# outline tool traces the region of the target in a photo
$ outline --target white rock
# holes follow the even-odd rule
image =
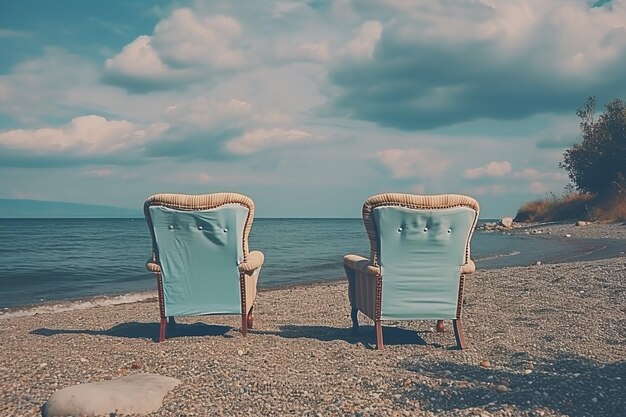
[[[570,238],[571,236],[571,234],[565,234],[566,239],[567,238]]]
[[[45,405],[42,417],[123,414],[146,414],[155,412],[161,407],[164,396],[181,382],[177,379],[154,374],[136,374],[105,381],[80,384],[67,387],[53,393]]]
[[[513,222],[513,218],[511,217],[505,217],[500,220],[500,225],[504,227],[508,228],[512,227]]]

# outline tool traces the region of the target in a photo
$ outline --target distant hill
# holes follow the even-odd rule
[[[143,212],[139,209],[131,209],[109,206],[86,204],[20,199],[0,199],[0,218],[130,218],[143,217]]]

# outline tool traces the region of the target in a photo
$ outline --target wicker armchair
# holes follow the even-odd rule
[[[217,193],[203,195],[157,194],[147,199],[144,205],[144,213],[152,238],[153,252],[145,267],[156,274],[161,318],[159,341],[163,341],[166,336],[167,317],[215,314],[241,314],[243,336],[247,336],[247,331],[253,324],[252,313],[260,270],[264,261],[264,254],[258,251],[249,252],[248,238],[253,222],[255,207],[251,199],[243,195],[232,193]]]
[[[465,345],[462,334],[461,319],[464,275],[474,272],[475,266],[470,257],[470,242],[479,214],[479,204],[474,198],[454,194],[425,196],[394,193],[374,195],[365,201],[362,211],[364,224],[370,241],[371,253],[370,259],[355,255],[345,255],[344,265],[348,280],[353,330],[358,333],[358,312],[360,311],[375,322],[377,349],[383,349],[382,321],[420,320],[431,319],[437,320],[437,331],[443,331],[443,320],[452,319],[457,345],[461,350]]]

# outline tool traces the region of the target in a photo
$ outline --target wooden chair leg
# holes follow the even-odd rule
[[[359,332],[358,313],[358,309],[353,307],[351,311],[352,326],[352,330],[353,334],[357,335]]]
[[[383,348],[383,339],[382,328],[382,324],[381,320],[376,320],[375,322],[376,336],[376,342],[377,350],[382,350]]]
[[[158,296],[159,300],[160,319],[160,323],[159,342],[165,341],[166,336],[167,318],[165,314],[164,297],[163,291],[162,276],[160,272],[157,272],[156,274]]]
[[[255,307],[251,307],[250,311],[248,312],[247,319],[247,327],[248,329],[252,329],[253,327],[253,323],[254,319],[253,314],[253,308]]]
[[[241,316],[242,320],[241,329],[242,336],[245,337],[247,336],[247,328],[248,330],[247,321],[247,315],[246,313],[242,313]]]
[[[439,332],[444,332],[444,324],[443,320],[438,320],[436,326],[436,331]]]
[[[165,340],[166,336],[166,330],[167,322],[167,318],[163,316],[162,318],[161,316],[160,327],[159,342],[163,342]]]
[[[453,321],[453,325],[455,337],[457,344],[458,349],[464,349],[466,346],[463,336],[462,330],[461,321],[460,319],[454,319]]]

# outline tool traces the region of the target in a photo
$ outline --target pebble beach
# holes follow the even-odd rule
[[[466,278],[463,329],[468,348],[457,351],[450,321],[442,334],[435,331],[435,321],[384,322],[385,349],[376,351],[373,323],[360,315],[361,333],[355,337],[350,331],[350,311],[346,284],[339,276],[337,282],[260,291],[256,301],[254,327],[245,338],[240,335],[240,316],[181,317],[168,331],[168,340],[157,344],[159,309],[155,298],[140,302],[26,316],[0,318],[0,416],[40,416],[42,406],[55,391],[74,384],[100,381],[138,373],[153,373],[177,378],[182,382],[165,396],[162,408],[149,416],[483,416],[595,416],[626,416],[626,254],[619,257],[594,261],[534,265],[477,271]],[[513,229],[513,233],[551,229],[538,238],[612,238],[626,240],[626,224],[593,224],[585,225],[538,225]]]

